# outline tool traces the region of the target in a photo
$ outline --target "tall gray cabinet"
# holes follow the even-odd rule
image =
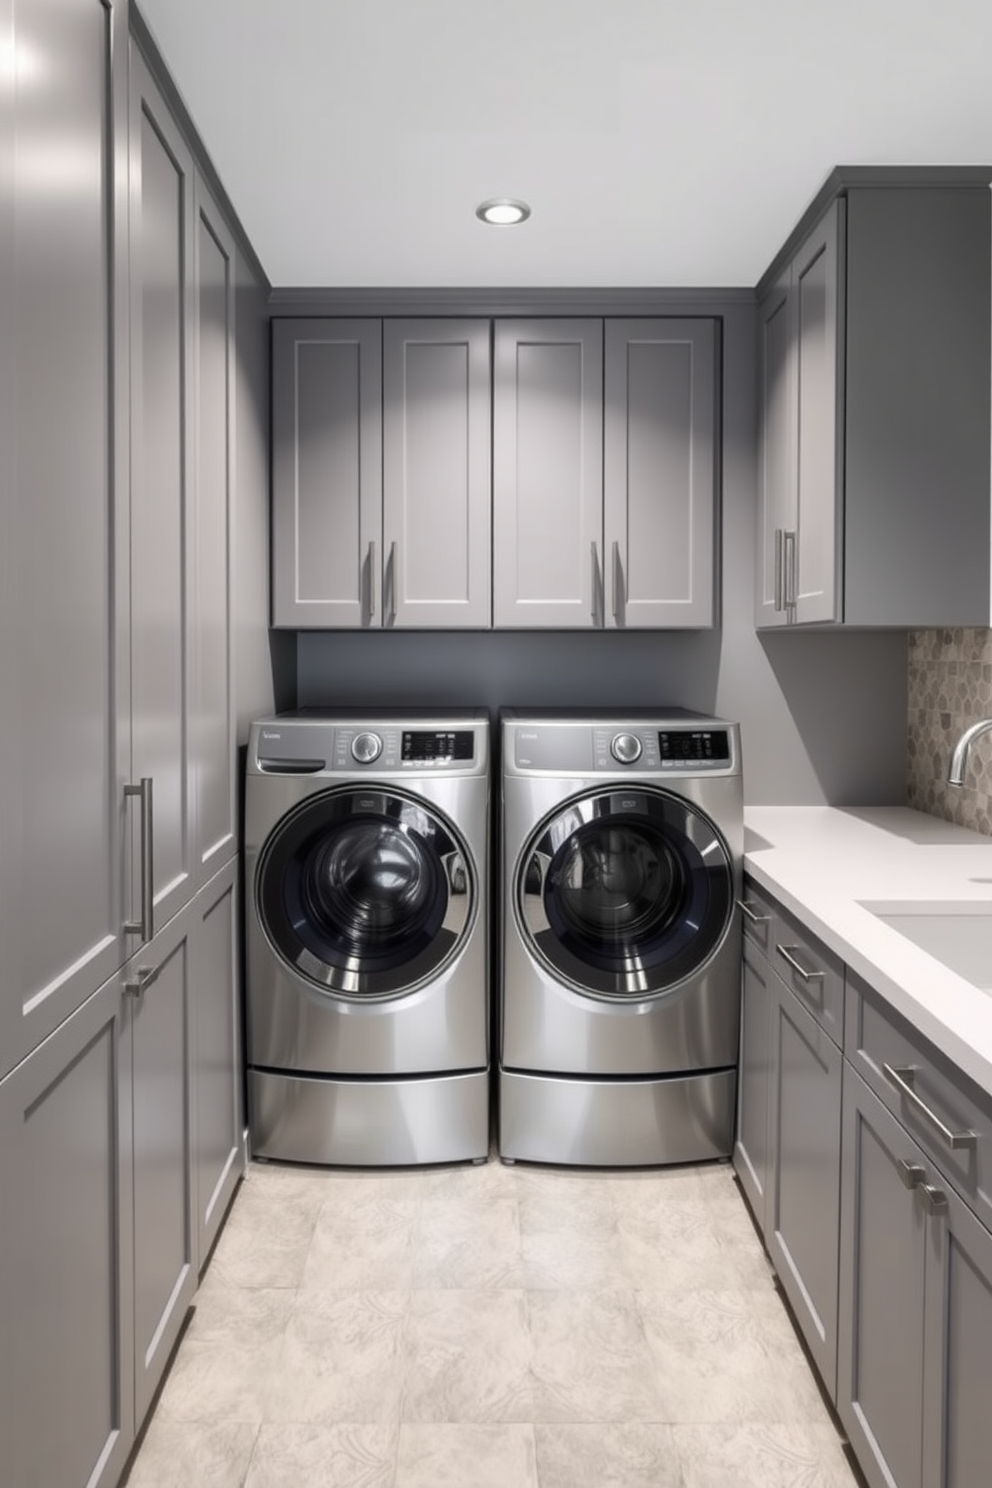
[[[0,241],[4,444],[1,672],[9,701],[4,736],[0,1020],[0,1424],[5,1484],[108,1485],[117,1481],[166,1363],[241,1168],[242,1130],[238,1069],[236,785],[230,613],[234,331],[233,240],[136,48],[129,49],[127,4],[87,0],[17,0],[17,47],[44,64],[51,87],[16,90],[16,119],[0,113],[15,189]],[[36,193],[30,163],[55,135],[72,140],[76,166],[99,190]]]
[[[992,292],[988,268],[992,247],[992,206],[988,170],[863,170],[837,171],[759,285],[759,481],[756,623],[760,628],[814,624],[915,628],[989,624],[989,450],[992,433]]]

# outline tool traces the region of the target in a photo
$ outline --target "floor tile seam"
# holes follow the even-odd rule
[[[244,1474],[238,1488],[247,1488],[258,1448],[261,1434],[265,1421],[264,1417],[255,1427],[251,1450],[249,1455]]]

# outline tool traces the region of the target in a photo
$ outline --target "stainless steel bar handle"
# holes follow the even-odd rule
[[[154,886],[153,863],[153,783],[151,777],[143,777],[138,785],[126,784],[124,788],[125,797],[136,796],[140,798],[140,861],[141,879],[140,898],[141,910],[140,919],[125,921],[124,933],[140,935],[142,941],[149,941],[153,938]]]
[[[823,970],[815,968],[804,968],[793,954],[802,948],[794,945],[786,946],[777,943],[776,950],[796,973],[806,983],[813,981],[823,981],[825,974]]]
[[[935,1185],[921,1184],[916,1190],[917,1198],[921,1206],[927,1214],[932,1216],[945,1214],[948,1209],[948,1201],[946,1193]]]
[[[397,548],[397,541],[391,541],[388,568],[390,580],[390,603],[391,609],[390,624],[395,624],[397,612],[396,594],[397,586],[397,570],[396,566]]]
[[[369,614],[370,620],[376,615],[376,587],[375,568],[376,544],[373,539],[369,544]]]
[[[784,591],[784,530],[776,527],[775,534],[775,550],[774,609],[777,613],[785,610]]]
[[[770,923],[772,918],[770,915],[762,915],[757,913],[745,900],[737,899],[737,906],[752,925]]]
[[[784,590],[784,605],[786,610],[795,608],[797,592],[796,571],[796,532],[791,530],[784,531],[783,548]]]
[[[883,1062],[882,1071],[889,1083],[894,1086],[933,1129],[949,1149],[956,1150],[977,1147],[978,1134],[972,1130],[954,1131],[945,1124],[921,1098],[915,1090],[914,1083],[917,1070],[915,1066],[894,1067]]]
[[[621,564],[619,541],[614,541],[612,545],[612,611],[614,622],[619,625],[620,621],[620,612],[623,594],[623,576]]]
[[[156,968],[147,966],[138,968],[134,977],[126,979],[123,984],[123,990],[129,995],[135,998],[139,997],[156,974]]]
[[[899,1159],[896,1164],[897,1173],[904,1186],[909,1189],[918,1188],[923,1182],[926,1175],[924,1167],[910,1162],[904,1159]]]
[[[591,603],[591,613],[593,626],[599,626],[601,622],[600,617],[600,592],[601,584],[598,548],[598,542],[594,540],[590,543],[591,557],[591,580],[592,584]]]

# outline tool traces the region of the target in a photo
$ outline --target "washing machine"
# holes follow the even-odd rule
[[[246,765],[245,840],[248,1107],[252,1153],[257,1157],[318,1164],[372,1166],[486,1160],[489,1149],[489,1014],[488,989],[489,721],[486,712],[402,713],[304,710],[257,721],[250,728]]]
[[[739,726],[674,708],[621,714],[503,712],[501,721],[500,975],[498,1074],[498,1150],[503,1160],[613,1167],[679,1163],[726,1157],[732,1150],[740,1012],[741,940],[736,904],[742,871],[743,807]]]

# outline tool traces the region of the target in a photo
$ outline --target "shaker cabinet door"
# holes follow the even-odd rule
[[[790,616],[786,602],[786,532],[791,533],[790,546],[795,540],[796,439],[794,337],[794,300],[791,283],[791,272],[788,268],[758,306],[758,387],[760,418],[758,453],[758,508],[755,624],[763,628],[787,625]]]
[[[603,324],[601,320],[523,320],[497,320],[494,347],[493,464],[494,622],[495,627],[599,628],[603,622]]]
[[[716,336],[713,319],[608,319],[605,323],[604,535],[605,587],[604,625],[608,628],[702,628],[714,624],[716,468],[715,409]]]
[[[297,628],[378,628],[382,622],[382,321],[322,319],[274,319],[272,327],[273,383],[272,538],[273,625]]]

